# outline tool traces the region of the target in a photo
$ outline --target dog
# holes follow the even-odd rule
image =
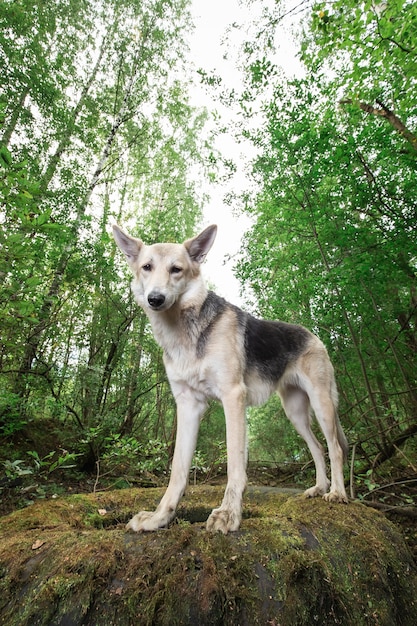
[[[246,406],[263,404],[275,391],[279,394],[286,415],[306,442],[314,460],[316,472],[316,484],[305,492],[306,497],[322,496],[329,502],[347,503],[343,474],[343,464],[347,457],[348,444],[337,414],[337,391],[333,368],[324,345],[318,338],[304,327],[279,321],[269,321],[255,318],[207,289],[201,273],[201,265],[212,246],[217,233],[217,225],[210,225],[197,236],[181,244],[167,243],[146,244],[114,225],[113,232],[116,243],[125,256],[134,276],[131,286],[134,297],[148,317],[156,340],[163,349],[163,359],[171,389],[177,405],[177,425],[176,440],[168,488],[154,512],[138,512],[127,524],[127,529],[134,531],[152,531],[168,525],[174,517],[177,506],[186,489],[190,468],[196,445],[199,425],[209,398],[221,401],[225,413],[227,446],[227,484],[221,506],[211,512],[206,524],[207,531],[220,531],[225,534],[239,529],[242,513],[242,499],[247,480],[247,437],[245,413]],[[331,470],[331,483],[327,478],[324,451],[311,429],[310,407],[314,412],[327,443]]]

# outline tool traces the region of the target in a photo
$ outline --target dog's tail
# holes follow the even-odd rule
[[[337,432],[338,440],[343,452],[344,463],[345,462],[347,462],[349,450],[349,446],[348,441],[342,427],[338,416],[336,416],[336,420]]]
[[[334,407],[334,410],[336,425],[338,442],[342,449],[343,453],[344,462],[347,462],[349,450],[349,446],[348,441],[344,432],[339,418],[338,411],[338,394],[335,381],[333,379],[332,384],[331,394]]]

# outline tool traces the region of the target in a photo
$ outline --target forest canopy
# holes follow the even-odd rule
[[[250,112],[252,102],[266,91],[269,97],[263,100],[264,124],[258,129],[241,128],[257,147],[259,155],[252,169],[260,190],[252,197],[245,198],[245,209],[253,216],[254,224],[246,236],[238,274],[243,284],[249,284],[260,314],[301,323],[315,330],[325,342],[336,368],[341,404],[341,416],[351,442],[355,472],[365,480],[385,461],[402,462],[414,471],[417,397],[416,376],[417,253],[416,172],[417,142],[416,128],[417,10],[414,2],[300,2],[296,8],[304,13],[298,33],[299,53],[306,73],[300,78],[287,80],[279,70],[279,54],[271,55],[276,25],[289,14],[284,3],[276,3],[271,13],[265,12],[261,31],[263,51],[258,46],[247,46],[246,90],[241,95],[242,106]],[[269,418],[258,418],[261,431],[269,428]]]
[[[264,2],[238,55],[243,90],[230,89],[226,79],[190,69],[185,33],[192,29],[189,0],[110,0],[103,2],[72,0],[5,0],[0,7],[0,390],[0,433],[7,446],[20,431],[44,423],[66,434],[66,450],[49,459],[83,458],[84,468],[94,469],[99,460],[133,473],[163,470],[169,465],[175,429],[175,408],[165,377],[161,356],[142,314],[129,295],[127,271],[109,235],[109,225],[116,220],[147,241],[182,241],[199,229],[205,197],[201,185],[219,176],[207,122],[210,112],[191,105],[190,88],[198,79],[236,113],[235,136],[252,145],[257,155],[247,171],[250,191],[227,199],[234,209],[250,217],[252,225],[245,235],[236,270],[248,308],[265,317],[303,324],[318,334],[325,344],[335,367],[340,396],[340,416],[351,445],[351,484],[367,492],[390,480],[417,481],[416,280],[417,252],[416,168],[417,160],[417,4],[409,0]],[[249,413],[251,458],[264,462],[305,464],[309,457],[275,401]],[[224,462],[224,430],[221,410],[214,404],[209,410],[195,460],[195,468],[211,468]],[[281,68],[277,34],[280,26],[291,27],[303,73],[290,78]],[[34,457],[19,460],[8,446],[8,471],[35,471]]]

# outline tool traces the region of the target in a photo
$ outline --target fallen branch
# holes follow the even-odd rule
[[[394,513],[406,517],[413,519],[417,519],[417,508],[410,506],[392,506],[378,502],[367,501],[365,500],[360,500],[361,503],[369,507],[379,510],[384,514],[389,513]]]

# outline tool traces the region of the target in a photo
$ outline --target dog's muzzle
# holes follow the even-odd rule
[[[148,296],[147,300],[149,305],[152,309],[157,310],[161,309],[165,303],[166,298],[163,294],[155,292],[151,292]]]

